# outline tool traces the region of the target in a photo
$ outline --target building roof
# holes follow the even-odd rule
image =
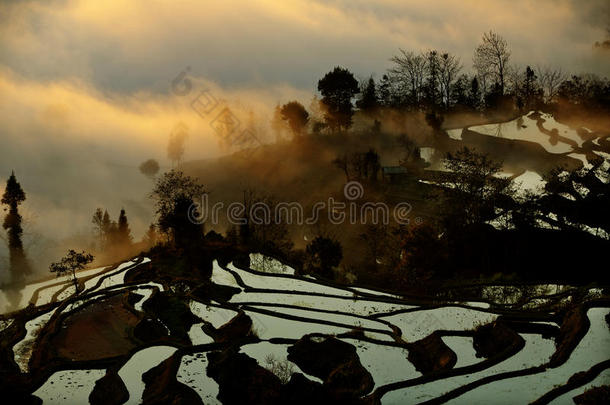
[[[383,167],[382,168],[382,173],[385,174],[405,174],[407,173],[407,169],[405,167],[401,166],[385,166]]]

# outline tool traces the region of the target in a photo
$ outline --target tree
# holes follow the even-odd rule
[[[421,284],[432,277],[437,273],[441,273],[445,268],[447,264],[447,245],[444,239],[438,237],[439,233],[434,227],[424,222],[423,224],[410,227],[407,232],[403,235],[401,248],[402,254],[397,276],[399,285],[406,288],[416,286]]]
[[[97,208],[92,217],[92,222],[94,226],[94,231],[98,239],[100,246],[100,250],[103,249],[105,233],[104,218],[104,214],[101,208]]]
[[[152,159],[148,159],[139,166],[139,169],[141,173],[150,178],[154,178],[159,171],[160,167],[158,162],[156,160]]]
[[[117,230],[117,236],[116,243],[122,247],[129,247],[131,244],[133,239],[131,235],[131,231],[129,225],[125,210],[121,209],[118,221]]]
[[[485,154],[481,154],[471,149],[465,147],[454,153],[448,153],[443,163],[447,171],[441,174],[440,183],[444,186],[445,198],[444,204],[445,224],[448,230],[480,224],[495,217],[495,204],[510,185],[511,180],[495,177],[502,170],[502,163],[493,161]]]
[[[325,277],[332,278],[332,269],[340,264],[343,257],[342,247],[340,242],[330,238],[321,236],[317,236],[306,246],[306,254],[308,255],[307,266],[306,266],[308,270],[321,275]]]
[[[536,70],[539,81],[544,93],[544,102],[548,104],[556,100],[558,95],[561,83],[566,79],[566,75],[562,72],[561,68],[559,69],[553,69],[549,67],[537,67]]]
[[[408,96],[408,104],[415,106],[419,106],[426,76],[426,68],[427,64],[426,57],[422,54],[417,54],[400,49],[400,55],[395,56],[390,59],[396,66],[389,71],[394,75],[396,81],[400,82],[400,87],[404,88]]]
[[[373,77],[370,77],[366,83],[361,86],[361,95],[360,99],[356,102],[356,106],[365,114],[369,116],[374,115],[377,111],[379,107],[379,102],[377,94],[376,85]]]
[[[274,109],[274,113],[270,123],[272,131],[275,135],[276,142],[280,142],[284,139],[284,135],[287,129],[286,122],[282,117],[281,107],[278,103]]]
[[[465,74],[461,74],[455,81],[452,86],[451,95],[451,100],[449,105],[454,106],[461,106],[459,107],[469,106],[469,91],[471,83],[468,76]]]
[[[481,93],[478,79],[475,75],[472,80],[470,86],[468,97],[468,101],[467,105],[474,109],[479,109],[481,102]]]
[[[31,270],[26,258],[23,246],[22,239],[23,230],[22,225],[22,219],[18,207],[26,200],[26,196],[20,184],[16,179],[13,171],[7,182],[1,203],[8,206],[8,211],[3,223],[3,228],[7,230],[8,238],[8,244],[10,259],[10,265],[11,275],[14,282],[22,281],[25,275],[29,274]]]
[[[322,102],[327,110],[324,118],[329,127],[334,131],[346,130],[351,126],[353,113],[352,98],[359,92],[358,83],[350,71],[340,67],[335,67],[334,70],[326,74],[318,83],[318,90],[322,95]]]
[[[270,196],[262,196],[252,189],[243,190],[243,205],[244,209],[242,217],[242,222],[239,227],[239,237],[243,244],[254,250],[273,255],[285,256],[293,249],[293,243],[289,234],[288,224],[294,221],[299,222],[298,218],[290,218],[291,213],[286,212],[284,217],[280,216],[282,211],[278,207],[278,203]],[[280,215],[274,218],[273,215]]]
[[[174,166],[178,165],[181,161],[185,151],[184,145],[188,136],[187,127],[183,124],[178,124],[173,130],[170,135],[167,150],[167,155],[170,160]]]
[[[381,106],[388,107],[392,107],[394,103],[393,102],[393,86],[392,81],[388,75],[384,74],[379,84],[378,89],[378,99]]]
[[[493,31],[490,31],[483,34],[482,39],[482,43],[476,48],[473,61],[480,78],[484,78],[493,77],[498,85],[500,95],[504,95],[505,85],[505,78],[509,60],[511,54],[505,39]]]
[[[441,88],[443,100],[446,108],[450,106],[452,99],[452,93],[455,82],[462,68],[459,57],[457,57],[448,53],[443,53],[439,59],[439,71]]]
[[[103,215],[102,222],[103,239],[102,240],[102,250],[106,248],[108,243],[114,226],[113,222],[110,218],[109,214],[107,210],[105,210]]]
[[[281,111],[280,109],[282,119],[287,122],[295,138],[301,135],[309,120],[309,114],[302,104],[296,101],[292,101],[282,106]]]
[[[434,109],[439,104],[440,96],[439,86],[440,82],[440,58],[438,52],[435,50],[429,50],[426,56],[427,79],[424,88],[425,96],[428,107]]]
[[[154,224],[150,224],[150,225],[147,231],[144,236],[143,241],[146,247],[150,248],[154,247],[157,243],[159,235],[158,236],[157,228]]]
[[[72,275],[72,279],[77,295],[79,292],[79,288],[78,281],[76,277],[76,272],[85,268],[90,263],[94,260],[94,256],[83,251],[79,253],[71,249],[66,256],[63,257],[60,261],[52,263],[50,266],[50,272],[57,273],[57,278],[67,273]]]
[[[190,211],[197,198],[201,198],[206,192],[204,186],[200,184],[196,179],[186,175],[182,171],[171,170],[157,179],[153,190],[150,195],[155,203],[159,230],[173,238],[175,244],[181,241],[188,241],[189,237],[192,236],[198,239],[202,231],[201,226],[193,221],[201,213],[196,210]],[[200,207],[204,209],[207,207]]]
[[[517,106],[521,109],[525,108],[529,110],[533,108],[535,109],[542,100],[542,95],[543,93],[537,82],[537,77],[531,67],[527,66],[521,80],[517,84],[516,94],[517,96]]]

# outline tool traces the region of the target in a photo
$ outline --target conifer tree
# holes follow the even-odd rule
[[[8,206],[8,211],[3,223],[3,228],[7,230],[8,238],[8,245],[10,257],[10,268],[13,282],[22,281],[25,276],[31,272],[31,270],[25,256],[22,239],[23,230],[22,225],[22,219],[18,209],[19,205],[25,201],[26,196],[15,176],[13,171],[11,175],[7,181],[6,188],[1,201],[3,204]]]
[[[123,246],[127,246],[132,243],[132,239],[131,232],[125,210],[121,209],[118,221],[117,230],[117,243]]]

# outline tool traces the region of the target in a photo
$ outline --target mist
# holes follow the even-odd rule
[[[261,134],[267,131],[270,112],[277,101],[298,97],[307,100],[308,93],[285,87],[262,90],[248,89],[227,91],[206,80],[192,77],[193,89],[188,95],[178,96],[171,93],[164,96],[141,92],[130,95],[102,93],[81,82],[59,81],[45,84],[31,81],[5,71],[0,76],[0,121],[2,125],[2,147],[0,151],[0,181],[2,189],[13,169],[28,196],[23,208],[26,249],[36,271],[41,272],[70,245],[86,248],[93,242],[91,216],[97,207],[107,209],[115,220],[121,208],[126,209],[134,239],[139,241],[153,219],[152,202],[147,198],[154,182],[140,172],[139,165],[149,158],[155,159],[160,163],[162,172],[170,169],[172,164],[167,155],[167,145],[175,126],[184,125],[188,132],[183,160],[207,159],[232,152],[210,125],[215,115],[201,117],[190,104],[205,89],[220,103],[215,114],[227,106],[239,120],[243,128],[254,125],[260,128]],[[0,256],[6,260],[8,253],[3,243]]]
[[[336,64],[349,66],[359,78],[382,73],[389,67],[389,58],[400,48],[418,51],[434,48],[452,50],[470,72],[473,49],[483,32],[493,27],[504,34],[513,48],[512,60],[516,66],[524,63],[559,66],[570,72],[606,73],[610,68],[608,54],[593,45],[605,37],[609,5],[604,1],[579,2],[570,0],[480,2],[449,1],[444,3],[337,1],[325,2],[295,0],[281,4],[264,0],[213,5],[190,1],[173,4],[133,1],[127,6],[121,2],[94,3],[77,0],[3,2],[0,8],[0,181],[2,185],[14,169],[28,197],[23,208],[30,253],[39,271],[45,271],[48,263],[71,241],[86,241],[91,234],[91,215],[97,207],[107,209],[113,218],[125,207],[136,241],[154,218],[148,195],[153,183],[138,171],[139,164],[150,158],[161,162],[161,173],[172,166],[166,155],[168,138],[177,125],[186,125],[189,133],[182,162],[208,159],[232,152],[209,125],[214,116],[200,116],[190,104],[204,89],[232,110],[244,127],[256,127],[262,144],[269,140],[269,120],[276,104],[294,100],[309,105],[317,79]],[[172,81],[186,71],[193,87],[186,96],[172,91]],[[394,134],[410,128],[400,119],[384,123]],[[421,130],[421,120],[416,120],[415,133]]]

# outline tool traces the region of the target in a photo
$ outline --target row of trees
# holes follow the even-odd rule
[[[364,181],[368,180],[373,182],[377,180],[379,172],[381,168],[380,158],[377,152],[372,147],[366,152],[355,152],[350,154],[346,153],[340,155],[335,158],[332,163],[344,172],[347,181],[355,180]]]
[[[102,210],[102,208],[97,208],[92,218],[92,222],[94,226],[94,231],[98,240],[98,251],[105,251],[114,250],[118,248],[124,249],[129,249],[133,241],[133,239],[126,214],[125,210],[121,209],[119,216],[117,221],[111,220],[110,216],[107,210]]]
[[[435,50],[420,52],[402,50],[390,59],[392,66],[378,81],[371,77],[359,83],[350,71],[342,67],[336,67],[319,80],[317,88],[322,98],[314,98],[308,110],[295,100],[277,108],[272,121],[272,128],[276,135],[288,128],[294,137],[304,134],[308,123],[315,134],[323,130],[334,133],[350,129],[356,109],[370,118],[376,118],[383,109],[435,111],[462,110],[481,110],[503,108],[531,109],[560,101],[590,109],[602,109],[606,111],[610,108],[610,81],[592,75],[568,76],[562,70],[548,67],[519,67],[511,64],[511,52],[507,41],[497,33],[491,31],[484,34],[473,55],[472,73],[463,73],[464,65],[459,57],[448,52]]]

